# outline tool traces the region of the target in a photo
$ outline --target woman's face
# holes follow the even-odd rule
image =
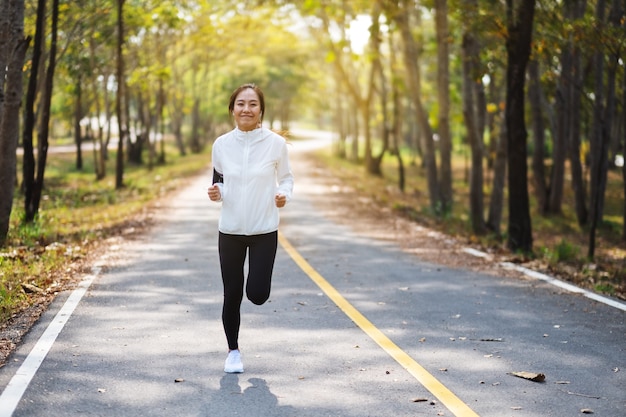
[[[233,110],[233,115],[238,128],[243,131],[251,131],[259,126],[261,118],[261,107],[259,98],[254,90],[250,88],[246,88],[238,94],[235,100]]]

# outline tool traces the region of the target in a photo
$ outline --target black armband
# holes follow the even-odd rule
[[[223,183],[223,175],[214,169],[213,172],[213,184],[218,183]]]

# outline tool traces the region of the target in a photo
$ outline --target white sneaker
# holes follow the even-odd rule
[[[241,359],[241,355],[238,349],[230,351],[226,360],[224,368],[224,372],[229,373],[243,373],[244,371],[243,365]]]

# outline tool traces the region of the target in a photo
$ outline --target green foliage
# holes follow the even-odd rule
[[[567,262],[572,261],[577,259],[580,254],[580,248],[567,241],[563,238],[553,249],[545,248],[542,251],[544,256],[549,262],[554,264],[560,262]]]
[[[614,285],[607,283],[603,283],[599,284],[596,284],[594,287],[595,291],[607,294],[612,295],[615,293],[615,289]]]

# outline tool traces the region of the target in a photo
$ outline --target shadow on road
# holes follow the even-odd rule
[[[215,397],[208,401],[204,415],[210,416],[221,415],[227,410],[229,416],[244,415],[254,415],[262,409],[264,415],[275,417],[287,417],[294,416],[298,414],[294,408],[290,406],[279,406],[277,396],[272,393],[265,379],[252,377],[247,380],[250,385],[243,390],[240,381],[241,375],[235,374],[226,374],[221,378],[219,391],[215,393]],[[228,407],[225,407],[225,403],[228,403]]]

